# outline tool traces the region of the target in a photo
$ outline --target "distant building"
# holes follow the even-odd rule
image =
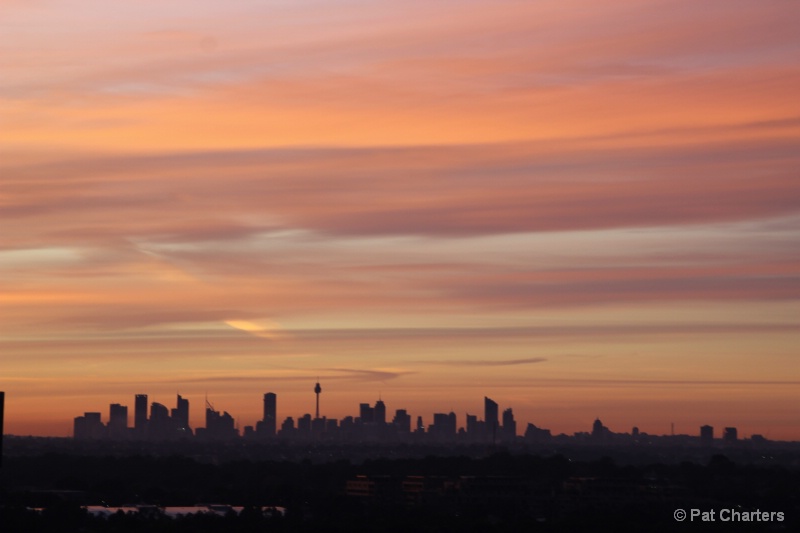
[[[502,420],[503,418],[502,432],[505,440],[512,441],[516,438],[517,433],[516,428],[516,422],[513,413],[512,408],[508,408],[503,411]]]
[[[263,415],[261,429],[260,433],[268,437],[272,437],[275,435],[277,427],[277,411],[276,406],[277,398],[275,393],[264,393],[263,402]]]
[[[153,440],[164,440],[171,436],[172,419],[171,421],[168,408],[162,404],[153,401],[150,411],[150,418],[148,424],[148,439]]]
[[[550,430],[539,428],[532,423],[528,423],[526,430],[523,437],[526,442],[540,442],[550,440],[552,436]]]
[[[705,425],[700,427],[700,439],[701,443],[709,445],[713,443],[714,439],[714,428],[709,425]]]
[[[311,415],[307,413],[298,419],[297,425],[297,429],[298,433],[311,433],[311,423],[312,419]]]
[[[367,403],[361,403],[359,407],[359,416],[361,423],[365,424],[374,422],[374,409]]]
[[[437,440],[444,441],[451,440],[455,438],[457,426],[457,421],[455,413],[451,412],[447,414],[443,413],[434,413],[433,418],[433,424],[429,427],[428,432],[431,435]]]
[[[147,416],[148,396],[145,394],[137,394],[135,397],[134,428],[137,437],[142,438],[147,434],[147,426],[148,420]]]
[[[380,425],[385,425],[386,421],[386,409],[385,405],[383,401],[379,399],[374,406],[373,411],[374,422]]]
[[[200,432],[205,438],[213,440],[221,440],[234,438],[238,436],[238,432],[235,427],[235,422],[232,416],[227,412],[221,413],[215,410],[212,405],[207,403],[206,412],[206,426],[204,431]]]
[[[400,433],[410,433],[411,429],[411,417],[405,409],[398,409],[395,413],[392,423],[396,429]]]
[[[106,428],[101,419],[101,413],[97,412],[87,412],[82,416],[76,417],[74,420],[73,435],[76,440],[93,440],[102,439],[106,434]]]
[[[486,396],[484,399],[484,421],[486,429],[491,439],[495,441],[497,429],[499,425],[498,410],[498,404]]]
[[[594,440],[603,440],[607,439],[610,435],[610,431],[607,427],[603,425],[599,418],[594,421],[592,429],[591,436]]]
[[[738,439],[738,433],[737,428],[733,427],[724,427],[723,440],[726,442],[736,442]]]
[[[108,435],[111,439],[119,440],[127,438],[128,428],[128,407],[118,404],[110,404],[109,412]]]
[[[179,436],[191,435],[191,429],[189,425],[189,401],[180,395],[177,395],[176,404],[176,408],[172,409],[171,414],[173,430]]]

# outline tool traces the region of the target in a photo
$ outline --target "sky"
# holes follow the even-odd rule
[[[484,395],[513,410],[521,433],[528,422],[560,434],[588,431],[597,416],[613,431],[697,434],[704,423],[779,440],[800,440],[800,16],[800,4],[789,0],[555,1],[201,1],[0,0],[0,390],[6,391],[6,434],[70,436],[74,417],[118,403],[128,405],[131,424],[135,393],[174,408],[176,393],[190,399],[192,426],[202,427],[205,398],[244,427],[260,419],[263,393],[277,393],[278,419],[314,412],[314,382],[322,383],[321,413],[333,419],[357,414],[359,403],[384,399],[389,415],[401,408],[430,424],[433,412],[482,415]]]

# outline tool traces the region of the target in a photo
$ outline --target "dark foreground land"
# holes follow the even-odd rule
[[[306,452],[316,459],[294,457],[297,449],[266,448],[252,458],[228,451],[179,456],[172,450],[136,453],[43,446],[39,442],[19,440],[12,442],[0,471],[0,532],[124,532],[415,531],[728,531],[800,531],[800,471],[791,453],[777,463],[764,456],[725,454],[723,450],[711,450],[703,460],[665,461],[625,460],[624,450],[603,458],[586,449],[563,453],[539,454],[516,450],[462,450],[454,455],[409,453],[407,457],[321,460],[319,455],[337,456],[330,450]],[[229,512],[188,514],[172,518],[162,509],[204,503],[236,505]],[[136,504],[148,506],[100,517],[86,506],[119,506]],[[676,522],[675,514],[680,509],[687,511],[687,519]]]

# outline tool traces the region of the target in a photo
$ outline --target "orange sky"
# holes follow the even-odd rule
[[[702,424],[738,427],[741,434],[800,440],[800,365],[798,361],[800,302],[800,8],[791,2],[711,1],[364,2],[86,2],[0,0],[0,388],[6,391],[6,433],[68,436],[73,417],[120,402],[132,408],[136,392],[172,408],[176,391],[191,400],[192,424],[201,427],[204,395],[244,426],[257,422],[264,391],[277,392],[279,418],[313,412],[313,382],[323,382],[322,412],[333,418],[356,414],[358,404],[382,397],[390,413],[401,407],[430,423],[433,411],[481,414],[484,394],[514,411],[521,431],[529,421],[558,433],[588,430],[596,415],[613,431],[669,432],[697,434]]]

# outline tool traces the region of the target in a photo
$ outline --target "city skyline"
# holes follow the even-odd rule
[[[458,414],[454,412],[410,413],[405,408],[396,408],[392,417],[380,396],[372,407],[369,402],[358,403],[358,416],[350,414],[338,418],[319,413],[320,382],[313,388],[317,398],[315,415],[294,413],[283,416],[277,409],[277,393],[271,392],[263,393],[263,416],[252,424],[243,423],[226,411],[218,411],[206,395],[202,415],[194,415],[195,424],[190,423],[189,400],[176,394],[176,407],[170,410],[158,401],[147,404],[148,394],[135,394],[135,412],[130,417],[126,405],[110,404],[107,421],[103,422],[103,412],[91,411],[75,417],[71,437],[82,440],[145,440],[155,442],[196,438],[203,440],[229,440],[234,438],[303,441],[319,439],[354,443],[375,441],[390,442],[409,442],[407,437],[416,436],[419,442],[467,442],[492,444],[522,442],[521,437],[527,442],[546,442],[553,438],[571,437],[592,439],[601,442],[615,436],[625,436],[635,439],[640,436],[663,437],[668,434],[649,433],[634,425],[627,431],[609,428],[596,417],[589,431],[578,430],[556,434],[530,420],[520,421],[514,417],[513,406],[503,407],[501,423],[499,403],[484,395],[482,418],[475,411]],[[669,436],[697,437],[699,443],[709,445],[716,441],[734,442],[750,438],[759,443],[766,442],[762,434],[741,432],[736,426],[727,426],[715,433],[715,426],[704,424],[693,433],[676,433],[672,423]]]
[[[322,382],[320,411],[337,418],[352,412],[352,398],[379,398],[415,413],[476,411],[476,390],[553,433],[570,433],[598,416],[611,428],[637,427],[652,434],[731,426],[775,440],[800,441],[800,178],[800,32],[800,8],[795,2],[729,1],[646,3],[632,1],[353,1],[108,3],[45,0],[0,3],[0,379],[5,396],[7,434],[67,436],[74,416],[146,391],[154,398],[200,398],[213,391],[214,403],[240,420],[259,420],[264,389],[278,391],[281,412],[316,413],[308,383]]]

